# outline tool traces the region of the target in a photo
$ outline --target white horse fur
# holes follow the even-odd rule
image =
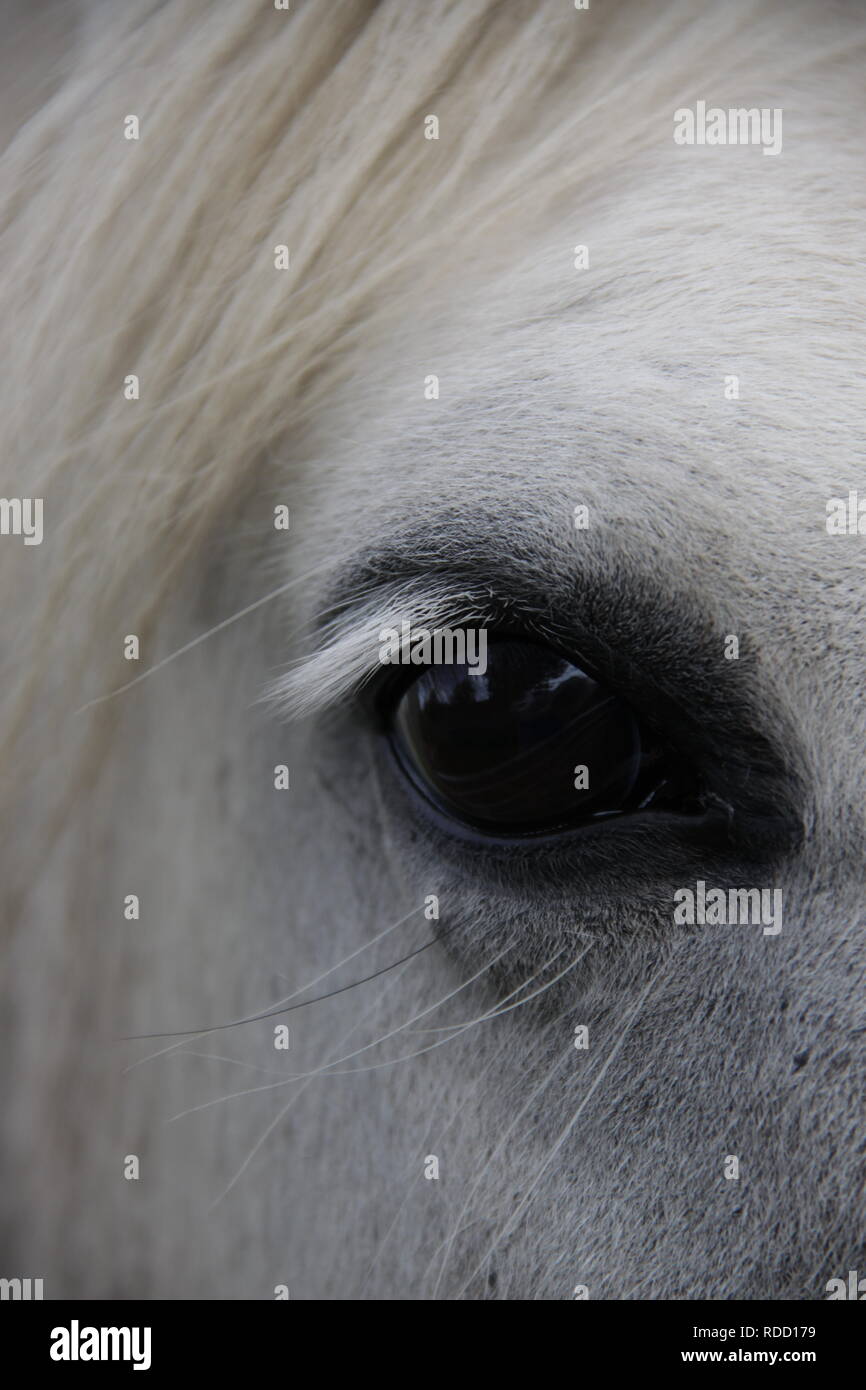
[[[864,551],[866,536],[827,534],[826,502],[866,487],[863,433],[865,15],[860,5],[799,0],[595,0],[583,11],[560,0],[297,0],[286,13],[256,0],[144,0],[15,10],[10,82],[2,109],[3,496],[45,499],[42,545],[3,535],[4,943],[3,1276],[43,1277],[46,1297],[487,1299],[823,1299],[829,1279],[864,1271]],[[621,664],[644,666],[711,739],[718,769],[769,748],[769,783],[786,829],[766,874],[735,863],[731,883],[783,890],[784,929],[671,927],[672,891],[718,869],[630,843],[587,870],[580,851],[480,850],[421,821],[358,701],[385,625],[489,620],[495,609],[551,639],[572,619]],[[782,111],[782,148],[677,144],[674,113],[697,105]],[[219,1031],[194,1032],[331,992],[332,998]]]

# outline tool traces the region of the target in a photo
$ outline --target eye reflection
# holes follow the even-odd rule
[[[692,781],[681,767],[674,774],[655,738],[643,728],[629,704],[574,663],[549,648],[520,640],[498,639],[489,641],[487,673],[474,675],[465,664],[429,666],[402,695],[390,720],[392,743],[403,771],[425,798],[455,820],[493,832],[530,833],[568,823],[577,823],[657,804],[669,805],[682,796],[684,783]]]

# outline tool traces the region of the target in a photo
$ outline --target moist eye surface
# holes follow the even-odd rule
[[[403,692],[392,708],[389,732],[399,765],[415,789],[441,812],[462,823],[494,833],[534,833],[656,806],[668,809],[694,809],[695,779],[684,760],[668,752],[625,699],[559,652],[532,642],[490,637],[486,672],[480,675],[465,664],[431,665]]]

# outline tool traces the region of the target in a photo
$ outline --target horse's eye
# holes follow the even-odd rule
[[[429,666],[403,693],[391,716],[391,738],[400,765],[418,791],[441,812],[458,821],[495,835],[536,834],[644,808],[694,811],[697,783],[688,766],[663,746],[626,701],[569,660],[547,647],[520,640],[490,639],[485,674],[477,674],[464,664]]]

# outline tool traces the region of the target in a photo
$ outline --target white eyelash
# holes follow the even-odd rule
[[[263,692],[263,700],[274,706],[281,716],[298,719],[328,708],[361,688],[379,669],[380,634],[384,627],[399,628],[404,621],[424,627],[483,622],[477,608],[469,608],[466,594],[449,588],[440,580],[414,579],[382,588],[325,627],[325,644],[270,683]]]

